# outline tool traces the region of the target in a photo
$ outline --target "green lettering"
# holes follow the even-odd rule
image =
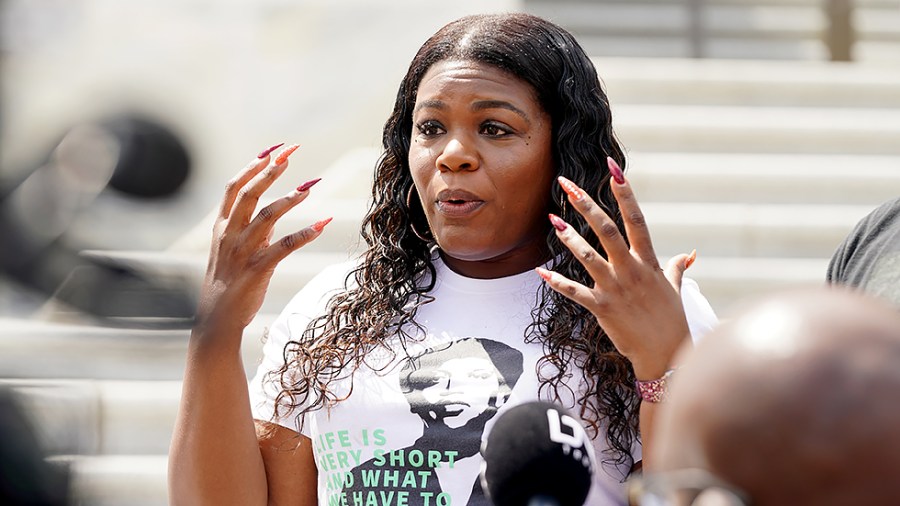
[[[399,482],[399,471],[389,471],[385,470],[383,474],[383,479],[384,487],[394,487],[396,488]]]
[[[418,474],[421,478],[421,483],[420,487],[422,488],[426,488],[428,479],[432,474],[432,472],[430,471],[418,471]]]
[[[416,482],[415,475],[414,471],[409,470],[405,474],[403,482],[401,486],[403,488],[416,488]]]
[[[361,470],[362,484],[367,488],[377,487],[380,473],[380,470]]]
[[[408,455],[408,460],[411,466],[416,467],[421,467],[424,461],[424,456],[420,450],[415,449],[410,451]]]
[[[450,450],[445,452],[445,456],[449,458],[448,464],[449,468],[453,469],[454,465],[455,458],[458,454],[458,451],[454,451]]]
[[[401,449],[390,453],[390,465],[393,466],[405,467],[404,460],[404,453]]]

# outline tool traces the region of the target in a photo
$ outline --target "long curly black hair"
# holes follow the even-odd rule
[[[329,386],[335,380],[348,377],[362,364],[373,350],[397,354],[385,343],[398,334],[403,347],[423,333],[415,320],[417,308],[429,302],[435,279],[431,241],[420,233],[429,229],[418,199],[407,198],[413,184],[408,161],[413,124],[412,115],[420,80],[433,64],[447,60],[472,61],[492,65],[529,84],[552,121],[553,153],[557,174],[569,178],[591,194],[625,234],[620,212],[611,192],[606,157],[611,156],[624,168],[624,154],[612,130],[610,105],[591,61],[570,33],[546,20],[531,15],[515,14],[466,16],[443,27],[420,48],[401,83],[392,113],[383,130],[383,153],[375,169],[371,205],[361,228],[367,247],[359,266],[348,275],[345,290],[329,300],[326,313],[312,321],[299,339],[289,342],[284,351],[285,365],[275,373],[282,385],[275,409],[302,414],[339,402],[350,394],[337,395]],[[631,446],[639,436],[633,372],[629,362],[618,352],[589,311],[543,285],[536,297],[532,323],[525,332],[525,340],[541,342],[544,352],[538,371],[555,370],[556,374],[540,378],[542,398],[560,399],[559,391],[568,389],[563,378],[573,373],[582,375],[586,386],[578,400],[581,416],[595,435],[605,431],[611,453],[602,457],[608,463],[632,466]],[[594,282],[548,225],[546,243],[552,269],[589,287]],[[568,205],[561,189],[555,183],[548,189],[551,210],[572,225],[605,257],[598,239],[583,218]]]

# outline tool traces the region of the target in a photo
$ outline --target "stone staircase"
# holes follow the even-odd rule
[[[600,56],[594,60],[610,95],[617,130],[628,151],[628,174],[644,207],[661,258],[696,248],[699,260],[689,271],[719,313],[725,315],[740,300],[787,286],[822,284],[828,257],[857,220],[881,202],[900,193],[900,68],[853,63],[657,59],[644,56],[637,59]],[[49,308],[43,319],[0,319],[0,370],[7,379],[1,381],[21,391],[53,460],[71,468],[79,505],[166,505],[166,455],[179,397],[188,331],[114,328],[78,320],[58,308]],[[264,330],[284,304],[319,268],[359,251],[357,229],[366,205],[371,170],[378,153],[368,148],[350,149],[322,175],[323,179],[308,200],[285,218],[278,232],[302,227],[330,214],[336,218],[320,239],[280,265],[261,314],[245,333],[244,354],[248,374],[252,374],[259,357]],[[164,267],[198,283],[205,266],[210,224],[207,218],[165,251],[103,251],[91,252],[140,267]],[[790,5],[808,5],[811,1],[791,0]],[[587,10],[594,4],[571,1]]]
[[[721,314],[742,298],[786,286],[822,283],[828,256],[856,221],[877,204],[900,193],[900,70],[849,64],[598,58],[595,62],[609,90],[618,131],[629,152],[628,174],[643,202],[661,257],[696,248],[700,257],[690,272]],[[0,321],[5,337],[0,343],[0,369],[13,379],[5,381],[24,391],[55,459],[72,465],[76,490],[83,504],[165,504],[165,456],[179,396],[187,330],[129,330],[45,321]],[[246,334],[245,355],[249,374],[258,360],[262,330],[293,293],[322,266],[342,259],[357,249],[356,231],[367,201],[366,182],[377,153],[367,148],[348,152],[323,177],[314,194],[281,225],[284,230],[300,227],[330,213],[336,218],[319,241],[289,259],[279,269],[261,315]],[[202,223],[164,252],[97,252],[136,265],[166,265],[196,280],[202,275],[210,223]]]
[[[674,57],[828,60],[831,54],[825,41],[830,23],[826,9],[830,0],[526,0],[522,3],[527,11],[549,18],[572,31],[590,54],[601,56]],[[851,54],[854,61],[883,62],[900,62],[900,4],[895,0],[848,0],[854,11],[849,24],[858,36]]]

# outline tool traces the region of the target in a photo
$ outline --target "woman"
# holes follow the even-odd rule
[[[272,327],[261,367],[248,392],[239,352],[242,331],[257,312],[276,263],[320,235],[327,219],[271,244],[272,222],[308,196],[308,183],[252,216],[258,198],[286,168],[288,150],[272,163],[267,149],[228,184],[219,214],[198,321],[191,337],[182,403],[170,458],[171,497],[174,503],[272,504],[485,504],[475,480],[481,461],[476,448],[502,407],[540,398],[557,402],[577,412],[589,427],[600,461],[589,504],[624,503],[623,479],[640,460],[639,431],[644,446],[652,444],[651,422],[674,352],[693,328],[709,327],[715,319],[694,283],[680,279],[694,257],[679,255],[661,270],[642,216],[621,168],[625,157],[612,132],[609,107],[592,64],[570,34],[545,20],[524,14],[466,17],[443,27],[421,47],[402,82],[382,139],[385,151],[376,168],[373,201],[361,230],[368,247],[359,263],[326,269],[302,290]],[[480,351],[434,354],[446,348]],[[413,370],[425,377],[399,378]],[[479,346],[452,346],[463,340]]]

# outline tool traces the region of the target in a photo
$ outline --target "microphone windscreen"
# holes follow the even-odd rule
[[[587,498],[596,464],[592,445],[580,421],[559,406],[548,402],[530,402],[510,408],[497,419],[482,449],[484,461],[481,478],[483,488],[495,506],[524,506],[539,498],[565,506],[581,506]]]

